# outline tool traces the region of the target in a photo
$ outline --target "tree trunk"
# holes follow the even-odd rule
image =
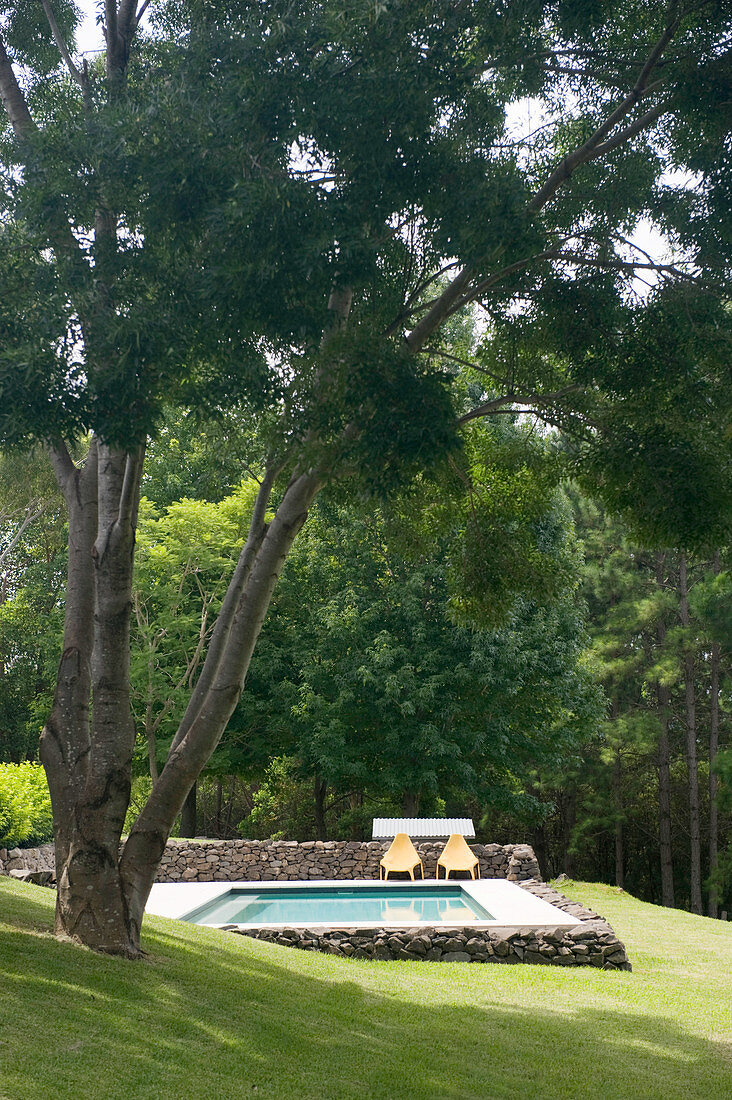
[[[690,617],[688,599],[687,559],[682,553],[679,564],[680,618],[685,631],[683,664],[684,672],[687,759],[689,796],[690,868],[690,901],[691,911],[700,915],[703,911],[701,889],[701,857],[698,768],[696,736],[696,713],[694,677],[695,667],[693,642],[690,636]]]
[[[622,763],[620,753],[616,751],[613,769],[613,791],[615,824],[614,822],[615,874],[615,885],[624,889],[624,856],[623,823],[622,774]]]
[[[131,788],[131,766],[135,735],[129,699],[129,635],[134,539],[142,454],[128,454],[94,442],[83,468],[78,471],[64,449],[52,452],[52,461],[69,510],[69,556],[64,645],[53,708],[42,734],[41,753],[49,781],[53,806],[57,877],[56,931],[95,949],[135,957],[139,952],[139,938],[131,922],[119,868],[119,847]]]
[[[673,871],[671,812],[670,755],[668,733],[670,710],[670,689],[657,680],[655,687],[658,710],[659,728],[658,751],[658,794],[659,816],[659,841],[662,903],[666,907],[675,907]],[[662,617],[657,624],[656,633],[658,645],[661,655],[666,642],[666,625]],[[665,556],[661,555],[656,562],[656,578],[658,586],[663,588]]]
[[[664,684],[656,683],[659,719],[658,764],[659,839],[662,901],[663,906],[675,907],[672,846],[671,811],[670,756],[668,733],[670,706],[670,691]]]
[[[194,782],[185,800],[181,813],[181,823],[180,827],[181,837],[188,838],[192,838],[196,836],[197,824],[197,782]]]
[[[215,813],[215,828],[217,837],[223,839],[221,830],[222,826],[222,822],[221,818],[223,802],[223,781],[220,777],[217,779],[216,790]]]
[[[294,475],[270,524],[264,521],[275,473],[269,471],[260,488],[247,540],[225,596],[200,675],[158,781],[129,835],[119,865],[130,922],[138,941],[145,905],[170,831],[196,778],[214,750],[239,699],[255,645],[278,578],[291,547],[323,482],[312,471]]]
[[[364,831],[363,819],[361,814],[355,815],[352,818],[349,833],[349,839],[354,840],[363,841],[366,837]],[[362,809],[364,802],[364,794],[362,790],[357,791],[351,791],[348,796],[349,806],[354,811]]]
[[[405,790],[402,795],[402,811],[405,817],[416,817],[419,810],[420,792],[413,790]]]
[[[140,954],[139,934],[146,901],[171,828],[197,778],[217,744],[239,698],[255,644],[281,568],[322,482],[312,472],[294,475],[271,523],[264,520],[276,471],[268,471],[258,495],[248,537],[224,601],[201,672],[163,770],[120,855],[120,841],[129,801],[135,732],[130,707],[129,674],[129,636],[134,539],[143,451],[128,455],[94,441],[83,468],[77,469],[63,446],[52,452],[52,460],[69,511],[69,554],[64,645],[53,706],[42,736],[41,751],[51,790],[58,880],[56,930],[94,949],[136,958]]]
[[[314,801],[315,817],[316,839],[323,841],[327,840],[327,834],[325,818],[325,800],[327,788],[325,781],[321,777],[316,775],[314,782]]]
[[[710,720],[709,743],[709,871],[712,876],[717,868],[718,854],[718,777],[714,771],[714,765],[719,748],[719,711],[720,665],[721,656],[719,643],[714,642],[711,647],[710,660]],[[709,889],[708,902],[708,916],[714,918],[718,917],[718,897],[716,888],[712,882]],[[718,550],[713,558],[713,571],[716,576],[720,570],[720,555]]]
[[[566,795],[562,809],[562,870],[569,878],[574,878],[576,871],[574,854],[571,849],[573,834],[577,817],[577,792],[576,787],[573,782]]]

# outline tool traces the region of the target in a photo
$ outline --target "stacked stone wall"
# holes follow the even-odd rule
[[[431,926],[416,926],[402,930],[380,928],[336,929],[271,928],[245,929],[235,926],[225,926],[225,930],[286,946],[356,958],[379,960],[396,960],[572,966],[590,966],[607,970],[632,970],[626,950],[610,925],[594,911],[568,898],[542,881],[520,881],[519,886],[578,919],[580,923],[570,928],[530,927],[515,929]]]
[[[475,845],[471,846],[480,861],[481,875],[486,878],[506,878],[580,920],[580,924],[571,928],[534,928],[478,930],[468,927],[414,927],[396,931],[381,928],[316,930],[297,928],[228,930],[282,945],[358,958],[497,963],[533,963],[564,966],[588,965],[605,969],[631,969],[624,947],[611,928],[598,914],[565,897],[541,880],[533,850],[527,845]],[[378,878],[379,860],[388,845],[376,842],[192,841],[170,840],[160,863],[158,881],[288,881],[310,879]],[[0,873],[47,885],[55,879],[53,845],[32,849],[0,849]],[[423,842],[416,844],[428,878],[435,875],[436,862],[443,847],[441,843]]]
[[[379,878],[379,861],[389,844],[380,842],[320,841],[298,842],[293,841],[211,840],[194,841],[170,839],[160,862],[157,878],[158,882],[195,881],[291,881],[329,879]],[[527,845],[491,845],[473,844],[472,849],[479,858],[481,877],[504,878],[516,882],[541,878],[534,851]],[[0,849],[0,873],[26,878],[32,873],[54,871],[53,845],[47,845],[36,849]],[[445,845],[440,842],[417,842],[416,847],[423,861],[426,877],[435,877],[437,860]]]
[[[157,881],[293,881],[327,879],[379,878],[379,862],[389,845],[381,842],[315,841],[204,841],[198,842],[170,840],[160,863]],[[541,877],[533,849],[526,845],[476,845],[470,846],[479,859],[481,876],[519,881]],[[437,860],[445,845],[439,842],[419,842],[415,845],[423,862],[426,877],[435,877]]]

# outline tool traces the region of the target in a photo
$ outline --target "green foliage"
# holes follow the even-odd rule
[[[20,764],[0,764],[0,847],[29,846],[46,842],[53,838],[53,828],[50,796],[44,770],[40,765],[28,761]]]
[[[535,439],[533,428],[504,421],[500,423],[491,422],[472,432],[467,447],[466,475],[470,485],[462,506],[463,527],[454,545],[454,556],[450,564],[453,609],[465,620],[486,625],[499,624],[509,614],[517,595],[529,592],[536,603],[550,601],[571,585],[577,568],[571,546],[571,520],[558,486],[561,468],[550,448]]]
[[[565,462],[591,493],[599,494],[611,511],[622,513],[641,540],[650,545],[678,545],[696,549],[722,544],[729,538],[732,513],[732,421],[732,386],[728,366],[732,334],[732,312],[712,296],[688,285],[663,285],[640,307],[622,303],[616,276],[580,270],[575,278],[548,278],[524,315],[505,317],[479,348],[479,361],[493,378],[509,377],[514,392],[532,394],[525,402],[563,430]]]
[[[197,676],[229,577],[243,544],[258,486],[254,480],[247,480],[218,504],[203,500],[184,499],[159,509],[143,498],[139,512],[136,565],[133,587],[134,628],[131,678],[133,712],[141,738],[140,751],[163,752],[168,747],[187,704],[187,692]]]
[[[312,784],[303,780],[298,761],[281,756],[274,758],[268,766],[253,798],[253,807],[249,815],[238,824],[238,830],[241,836],[247,838],[277,839],[314,836],[315,829],[311,791]]]
[[[66,532],[58,494],[48,462],[40,452],[15,453],[0,459],[0,554],[3,576],[0,588],[0,761],[19,761],[36,756],[39,732],[50,706],[62,627],[65,562],[64,546]]]
[[[553,807],[542,824],[528,823],[547,872],[554,874],[571,866],[576,874],[616,881],[615,842],[621,842],[625,885],[648,900],[663,901],[658,845],[659,827],[659,740],[664,727],[668,744],[670,820],[674,887],[677,905],[689,905],[689,787],[684,670],[685,653],[693,652],[702,842],[702,874],[708,890],[715,883],[722,910],[728,905],[730,878],[728,844],[730,813],[728,729],[732,711],[726,603],[725,551],[715,556],[717,573],[708,557],[688,557],[690,627],[682,627],[679,614],[678,551],[652,551],[639,546],[626,527],[573,486],[571,492],[577,533],[584,551],[580,591],[587,603],[590,644],[587,657],[609,700],[600,738],[585,744],[581,761],[556,771],[539,766],[534,782],[538,798]],[[710,813],[709,738],[712,714],[711,669],[714,642],[718,647],[719,754],[713,770],[719,775],[718,795],[720,864],[710,880],[708,834]]]
[[[449,382],[430,359],[409,357],[400,336],[435,289],[446,256],[494,280],[486,297],[491,325],[482,357],[498,393],[562,394],[541,412],[582,436],[577,462],[615,507],[638,513],[639,523],[665,542],[718,541],[725,501],[712,489],[715,433],[726,465],[729,393],[718,363],[729,328],[713,291],[697,299],[685,280],[669,277],[648,311],[628,307],[621,245],[642,215],[679,235],[713,281],[730,258],[719,225],[712,249],[707,226],[724,195],[726,114],[720,49],[727,27],[721,5],[683,11],[682,26],[663,54],[663,81],[642,109],[668,95],[663,135],[640,127],[614,150],[571,173],[539,213],[531,201],[554,168],[592,134],[618,103],[617,57],[641,59],[657,40],[667,12],[660,0],[637,10],[599,3],[355,4],[292,5],[283,0],[257,5],[170,1],[150,8],[155,33],[134,43],[124,91],[107,86],[102,65],[91,65],[86,102],[75,82],[45,79],[59,67],[39,4],[27,1],[10,12],[3,32],[30,85],[38,129],[19,143],[7,130],[2,139],[7,185],[1,241],[0,383],[0,437],[13,444],[94,430],[103,438],[129,446],[158,431],[170,406],[224,420],[232,410],[260,420],[259,453],[302,447],[331,476],[358,473],[370,491],[382,492],[455,447]],[[524,147],[506,121],[513,104],[529,97],[546,120]],[[348,330],[323,341],[332,287],[348,288],[353,302]],[[111,247],[95,241],[93,226],[100,203],[112,211],[119,231]],[[706,180],[697,191],[675,185],[664,170],[691,164]],[[521,346],[518,373],[499,371],[509,331]],[[559,239],[583,250],[587,260],[533,259],[556,250]],[[73,5],[57,2],[53,11],[70,42],[77,17]],[[653,383],[633,388],[631,375],[656,363]],[[79,252],[58,243],[59,226],[72,227]],[[594,65],[567,72],[589,50]]]
[[[417,799],[423,810],[440,797],[463,811],[467,799],[514,806],[530,801],[517,778],[540,760],[557,763],[573,753],[599,720],[602,705],[579,658],[583,637],[581,613],[570,578],[572,557],[565,514],[560,511],[542,528],[544,552],[564,558],[563,581],[543,588],[538,570],[509,575],[501,591],[503,623],[490,629],[454,622],[444,562],[463,541],[462,514],[453,512],[452,529],[435,544],[405,533],[412,518],[397,501],[381,512],[365,512],[322,500],[288,562],[250,670],[246,692],[230,724],[228,738],[246,743],[253,775],[268,752],[287,754],[288,778],[269,773],[260,806],[245,828],[285,830],[295,817],[287,807],[308,798],[312,830],[312,781],[317,775],[327,786],[329,827],[343,828],[346,820],[337,799],[351,791],[365,794],[369,807],[385,799],[398,809],[404,799]],[[446,505],[433,488],[435,504]],[[275,791],[282,781],[282,802]]]

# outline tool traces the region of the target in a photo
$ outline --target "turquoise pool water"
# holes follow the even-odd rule
[[[249,924],[255,926],[266,924],[307,925],[313,923],[345,924],[350,923],[396,924],[460,922],[492,919],[492,915],[456,885],[418,888],[398,886],[303,888],[261,890],[257,888],[232,890],[225,895],[193,911],[185,917],[187,921],[198,924]]]

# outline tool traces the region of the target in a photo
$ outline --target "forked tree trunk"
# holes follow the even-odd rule
[[[272,470],[265,478],[256,503],[248,537],[223,602],[202,669],[160,777],[128,837],[118,866],[133,937],[138,944],[144,909],[167,838],[188,793],[215,748],[240,697],[251,658],[281,569],[322,483],[316,474],[309,472],[294,475],[270,524],[263,522],[275,474]]]
[[[42,736],[41,750],[52,798],[58,887],[55,930],[98,950],[133,957],[140,954],[139,936],[145,905],[169,832],[200,772],[216,746],[241,693],[249,662],[281,568],[321,483],[313,473],[295,475],[270,525],[263,521],[276,472],[268,472],[260,490],[245,547],[227,591],[204,665],[165,766],[120,855],[120,841],[129,801],[135,732],[130,709],[129,672],[129,634],[135,526],[143,454],[125,454],[93,442],[86,463],[78,470],[63,447],[51,454],[69,512],[69,556],[64,645],[53,706]]]
[[[64,642],[53,707],[41,739],[41,756],[47,772],[53,808],[57,881],[56,930],[96,949],[134,956],[140,947],[131,927],[119,869],[119,845],[130,796],[132,756],[135,736],[129,700],[129,634],[134,538],[142,455],[121,453],[94,441],[83,468],[77,471],[64,448],[56,450],[51,457],[69,509],[69,553]]]

